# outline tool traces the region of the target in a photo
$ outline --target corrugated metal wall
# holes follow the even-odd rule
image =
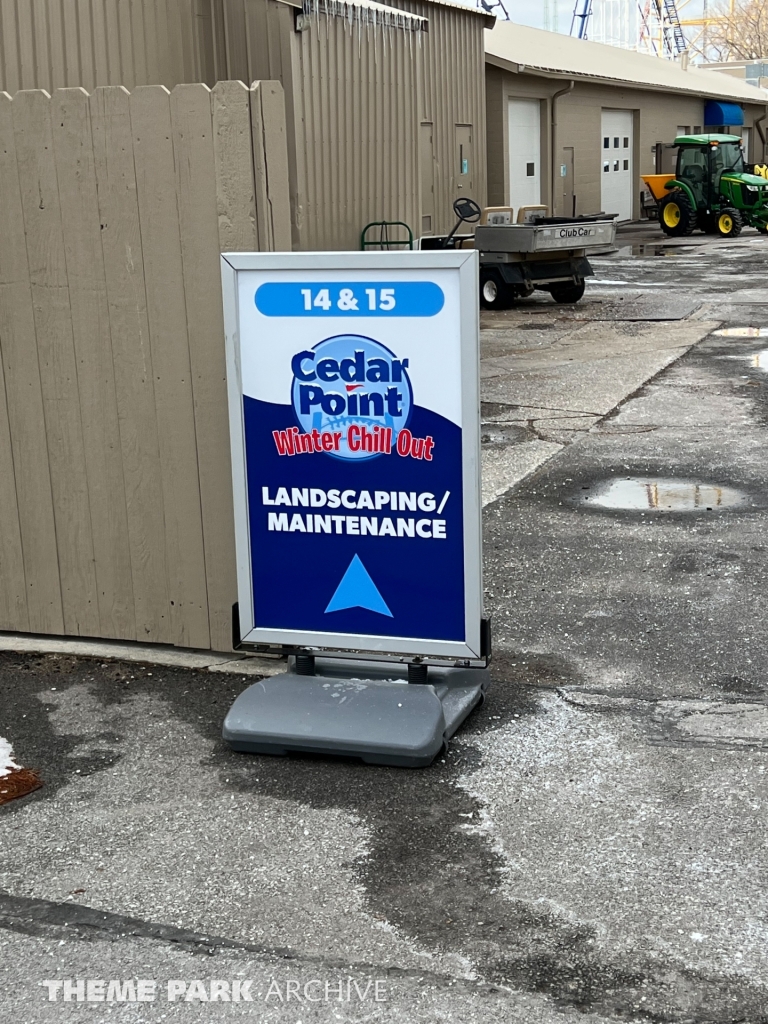
[[[368,222],[380,220],[404,220],[417,234],[419,221],[419,74],[424,32],[385,26],[374,26],[324,14],[310,14],[304,30],[294,34],[295,73],[294,108],[296,130],[299,207],[296,213],[299,249],[358,249],[361,231]]]
[[[81,86],[89,90],[100,85],[123,85],[130,89],[137,85],[163,84],[170,88],[182,82],[215,83],[213,61],[212,0],[29,0],[0,0],[0,89],[12,94],[21,89],[43,88],[49,91],[61,87]]]
[[[472,197],[485,206],[487,189],[484,28],[491,20],[475,11],[418,0],[385,0],[388,5],[427,19],[429,31],[416,33],[384,27],[373,31],[353,19],[311,14],[308,29],[296,34],[291,9],[281,0],[215,0],[221,13],[214,17],[215,39],[227,41],[218,61],[226,60],[227,77],[251,81],[261,78],[280,79],[285,91],[290,132],[293,110],[296,153],[289,141],[289,157],[297,172],[292,178],[295,248],[337,248],[354,244],[351,230],[340,226],[344,216],[357,217],[364,209],[377,211],[369,219],[405,219],[417,235],[421,233],[421,209],[412,202],[411,190],[421,188],[422,178],[412,179],[411,163],[419,161],[419,123],[433,124],[433,232],[440,233],[453,227],[452,201],[462,193],[456,188],[459,159],[455,127],[471,125],[473,140]],[[350,203],[345,213],[338,197],[325,192],[331,160],[341,188]],[[370,113],[380,109],[384,132],[370,132]],[[317,178],[299,182],[303,160]],[[397,122],[417,100],[416,120]],[[390,193],[399,174],[409,193]],[[371,184],[370,203],[366,204],[361,189]],[[415,123],[415,136],[405,136],[404,128]],[[344,139],[338,132],[345,123],[350,136]],[[334,24],[323,50],[326,27]],[[418,62],[417,78],[413,77],[412,61]],[[318,149],[305,160],[309,146]],[[326,137],[329,130],[336,133],[335,141]]]
[[[280,81],[285,92],[288,157],[289,161],[289,184],[292,214],[292,243],[294,248],[299,248],[299,234],[295,216],[300,204],[296,171],[296,137],[294,111],[294,85],[292,39],[295,33],[295,15],[301,8],[301,0],[210,0],[211,6],[210,40],[214,80],[233,79],[249,83],[263,79]]]
[[[445,232],[453,226],[455,219],[451,209],[453,201],[460,193],[455,186],[459,167],[459,156],[456,138],[456,125],[472,125],[474,165],[471,196],[483,207],[486,203],[487,177],[486,147],[484,27],[493,21],[475,11],[441,5],[423,0],[386,0],[394,6],[429,19],[429,28],[424,41],[421,75],[421,121],[433,124],[435,233]]]
[[[292,4],[282,0],[210,0],[212,15],[213,72],[216,78],[239,79],[248,82],[261,79],[280,80],[285,85],[285,79],[290,77],[291,56],[290,51],[290,38],[294,28],[294,7],[301,8],[301,3]]]
[[[280,81],[285,91],[293,242],[295,249],[357,247],[361,229],[368,220],[403,219],[420,235],[422,227],[420,193],[425,176],[419,174],[420,123],[432,123],[433,231],[446,231],[453,223],[451,204],[458,194],[459,155],[456,126],[472,126],[471,197],[484,204],[486,195],[483,17],[470,10],[419,0],[394,0],[393,6],[429,20],[428,33],[370,22],[373,8],[345,6],[337,0],[311,0],[326,13],[309,15],[304,31],[297,32],[294,19],[299,0],[0,0],[0,89],[12,94],[21,89],[116,85],[207,83],[228,79]]]
[[[0,89],[12,93],[21,89],[81,86],[87,89],[102,85],[121,84],[129,88],[147,84],[162,84],[171,89],[178,83],[201,81],[212,87],[217,80],[280,80],[290,77],[290,35],[293,30],[293,8],[302,4],[289,0],[0,0]]]

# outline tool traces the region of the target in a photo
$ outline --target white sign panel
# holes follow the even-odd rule
[[[243,643],[475,660],[480,657],[481,580],[477,279],[477,254],[473,251],[445,252],[297,254],[229,254],[222,257],[228,354],[228,383],[236,515],[240,638]]]

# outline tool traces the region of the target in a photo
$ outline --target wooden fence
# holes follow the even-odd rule
[[[279,83],[221,82],[212,90],[201,84],[162,87],[81,89],[0,93],[0,630],[147,641],[218,650],[231,650],[231,606],[236,597],[233,524],[219,252],[291,248],[283,92]]]

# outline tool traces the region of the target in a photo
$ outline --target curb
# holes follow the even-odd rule
[[[273,676],[286,670],[286,660],[282,658],[260,657],[235,653],[230,654],[146,644],[97,640],[86,640],[19,634],[0,633],[0,652],[27,654],[56,655],[136,662],[169,667],[259,677]]]

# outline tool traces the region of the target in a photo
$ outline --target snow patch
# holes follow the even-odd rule
[[[0,777],[7,775],[14,770],[18,770],[21,766],[16,763],[12,757],[12,748],[10,744],[7,740],[0,736]]]

